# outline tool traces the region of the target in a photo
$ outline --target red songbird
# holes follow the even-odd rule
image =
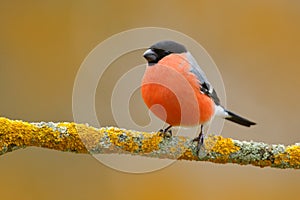
[[[249,127],[256,124],[225,109],[221,104],[216,92],[206,77],[206,76],[189,51],[182,45],[173,41],[161,41],[151,46],[142,56],[149,62],[143,78],[141,90],[144,101],[150,110],[159,118],[169,124],[167,128],[159,130],[164,134],[168,133],[172,134],[171,129],[172,126],[194,126],[201,125],[201,130],[199,136],[194,139],[198,141],[198,149],[203,144],[204,136],[212,120],[215,116],[224,118],[241,125]]]

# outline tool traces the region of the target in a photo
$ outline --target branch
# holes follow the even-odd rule
[[[180,136],[173,136],[170,138],[164,138],[158,133],[151,133],[128,130],[112,127],[104,127],[99,129],[86,125],[66,122],[60,123],[47,122],[31,123],[15,120],[0,117],[0,155],[22,148],[33,146],[78,153],[105,154],[118,153],[160,158],[167,159],[206,161],[217,163],[234,163],[242,165],[252,165],[261,167],[288,168],[300,169],[300,143],[288,146],[280,145],[270,145],[258,142],[250,142],[234,140],[229,138],[224,138],[220,136],[208,136],[205,140],[205,147],[201,151],[201,155],[197,155],[196,143],[189,138]]]

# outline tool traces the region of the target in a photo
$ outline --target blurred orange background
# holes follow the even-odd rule
[[[87,54],[98,44],[112,35],[132,28],[150,26],[164,27],[179,31],[193,38],[205,47],[216,63],[222,75],[226,90],[228,108],[257,122],[258,126],[248,129],[226,122],[222,135],[236,139],[288,144],[299,142],[299,105],[300,67],[300,3],[296,1],[227,1],[203,0],[196,3],[168,1],[87,1],[14,1],[2,0],[0,4],[0,90],[1,94],[0,107],[1,116],[28,121],[72,121],[72,88],[77,71]],[[297,170],[262,169],[250,166],[224,165],[201,162],[179,161],[168,167],[155,172],[144,174],[131,174],[115,171],[101,164],[90,155],[79,155],[38,148],[28,148],[1,156],[0,161],[1,179],[0,188],[1,199],[163,199],[297,199],[300,175]],[[115,62],[120,66],[105,79],[105,84],[99,85],[96,105],[102,120],[102,125],[115,125],[110,112],[109,96],[116,77],[123,74],[117,69],[130,70],[129,62],[145,62],[139,52],[130,55],[128,63]],[[138,117],[147,118],[145,107],[138,97],[135,109],[144,111]],[[106,91],[106,96],[101,95],[101,91]]]

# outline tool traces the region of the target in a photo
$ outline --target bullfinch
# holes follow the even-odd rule
[[[248,127],[257,124],[226,109],[222,106],[215,90],[207,78],[205,74],[191,54],[183,45],[173,41],[161,41],[154,44],[144,52],[143,57],[147,60],[148,64],[142,80],[141,92],[143,100],[149,109],[159,118],[169,124],[167,128],[159,130],[165,135],[172,135],[171,126],[195,126],[200,125],[201,130],[198,137],[194,138],[198,143],[198,148],[203,144],[205,135],[211,122],[214,117],[220,117],[238,124]]]

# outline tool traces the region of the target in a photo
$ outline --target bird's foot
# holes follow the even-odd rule
[[[200,158],[204,157],[206,154],[205,149],[204,138],[204,134],[201,132],[197,137],[192,140],[193,142],[197,142],[197,154],[199,157]]]
[[[160,129],[159,132],[159,136],[163,137],[164,138],[171,138],[172,136],[172,132],[171,128],[172,126],[171,125],[169,126],[168,127],[164,129]]]
[[[198,150],[202,147],[200,146],[204,146],[204,136],[201,132],[197,137],[192,140],[193,142],[197,142],[197,148]]]

